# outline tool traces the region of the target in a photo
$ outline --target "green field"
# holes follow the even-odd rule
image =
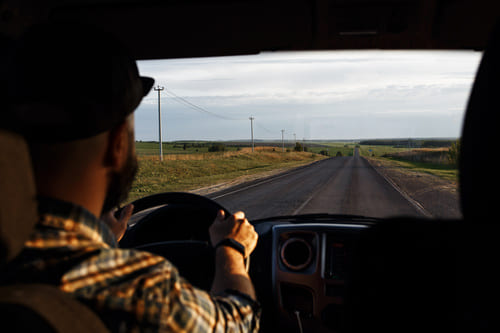
[[[389,154],[396,153],[409,150],[407,149],[409,148],[400,148],[392,146],[376,145],[358,145],[360,154],[361,156],[370,157],[380,157],[384,155]]]
[[[353,155],[355,144],[350,144],[339,142],[327,142],[315,141],[313,142],[306,142],[307,151],[318,154],[321,154],[332,157],[337,156],[351,156]]]
[[[182,142],[164,143],[162,144],[163,154],[188,154],[207,153],[209,148],[213,143],[197,141],[192,141],[188,142]],[[143,155],[150,156],[159,155],[159,142],[136,142],[136,151],[139,156]],[[232,146],[226,146],[226,151],[235,151],[239,148]]]
[[[162,143],[163,154],[198,154],[207,153],[210,146],[214,144],[214,142],[199,141],[181,141],[177,142]],[[318,154],[322,152],[328,154],[328,156],[335,156],[339,153],[343,156],[352,156],[355,144],[338,142],[306,142],[306,151]],[[159,142],[136,142],[136,150],[138,155],[147,156],[152,156],[159,155]],[[225,151],[238,151],[242,149],[250,147],[248,143],[225,142],[221,142],[225,147]],[[281,142],[268,142],[264,143],[258,142],[256,146],[274,147],[276,151],[280,151],[282,148]],[[294,144],[288,141],[285,145],[285,150],[289,152],[294,150]]]

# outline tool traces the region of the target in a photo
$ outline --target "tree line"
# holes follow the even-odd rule
[[[419,139],[375,139],[373,140],[366,140],[360,141],[359,145],[383,145],[392,146],[396,148],[404,148],[408,147],[415,148],[432,148],[451,147],[454,142],[455,144],[456,139],[445,139],[441,140],[437,139],[427,139],[423,140]]]

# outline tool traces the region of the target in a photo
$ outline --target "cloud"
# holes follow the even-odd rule
[[[413,132],[417,135],[447,136],[451,133],[458,136],[461,126],[461,119],[481,54],[473,52],[340,51],[340,52],[266,53],[253,56],[247,56],[149,61],[138,62],[141,74],[155,77],[157,83],[184,99],[213,113],[233,119],[224,121],[196,111],[187,107],[171,96],[163,95],[162,105],[166,111],[167,128],[175,120],[175,128],[170,129],[172,139],[191,139],[214,138],[225,139],[246,138],[248,116],[252,115],[265,121],[266,134],[286,127],[288,132],[311,138],[336,138],[335,133],[354,138],[364,135],[371,138],[381,134],[387,137]],[[153,116],[157,101],[157,92],[151,92],[138,107],[149,111],[136,114],[136,122],[143,125],[137,129],[137,137],[153,139],[151,130],[147,130]],[[339,130],[332,133],[326,123]],[[460,120],[446,122],[447,117]],[[435,125],[425,124],[432,120]],[[412,122],[415,128],[409,128]]]

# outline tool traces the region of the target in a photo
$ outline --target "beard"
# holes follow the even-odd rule
[[[138,164],[136,155],[133,152],[130,144],[127,159],[121,171],[116,172],[112,172],[110,181],[103,206],[102,213],[108,212],[117,207],[121,203],[126,200],[131,189],[131,187],[138,169]]]

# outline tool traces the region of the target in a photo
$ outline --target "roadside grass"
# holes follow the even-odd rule
[[[391,146],[366,146],[360,145],[360,155],[370,158],[373,158],[379,161],[388,167],[397,167],[413,171],[431,174],[450,181],[457,182],[458,180],[458,170],[455,165],[446,163],[433,163],[410,160],[406,157],[397,157],[397,155],[389,156],[391,154],[395,154],[409,152],[410,157],[412,152],[412,151],[407,148],[395,148]],[[421,149],[413,151],[413,155],[426,153]],[[424,151],[430,151],[429,149]],[[434,149],[437,151],[440,149]]]
[[[402,168],[417,172],[428,173],[440,177],[440,178],[454,182],[458,182],[458,169],[452,165],[429,163],[407,161],[391,158],[374,157],[376,159],[389,166]]]
[[[236,179],[240,177],[262,173],[277,169],[288,169],[307,164],[326,157],[308,152],[294,152],[282,153],[276,148],[273,152],[271,146],[264,149],[257,149],[253,154],[250,149],[244,148],[239,151],[233,151],[218,153],[201,153],[186,155],[165,155],[163,162],[156,156],[141,155],[138,149],[139,170],[130,192],[128,201],[130,202],[139,198],[157,193],[175,191],[188,191]]]

